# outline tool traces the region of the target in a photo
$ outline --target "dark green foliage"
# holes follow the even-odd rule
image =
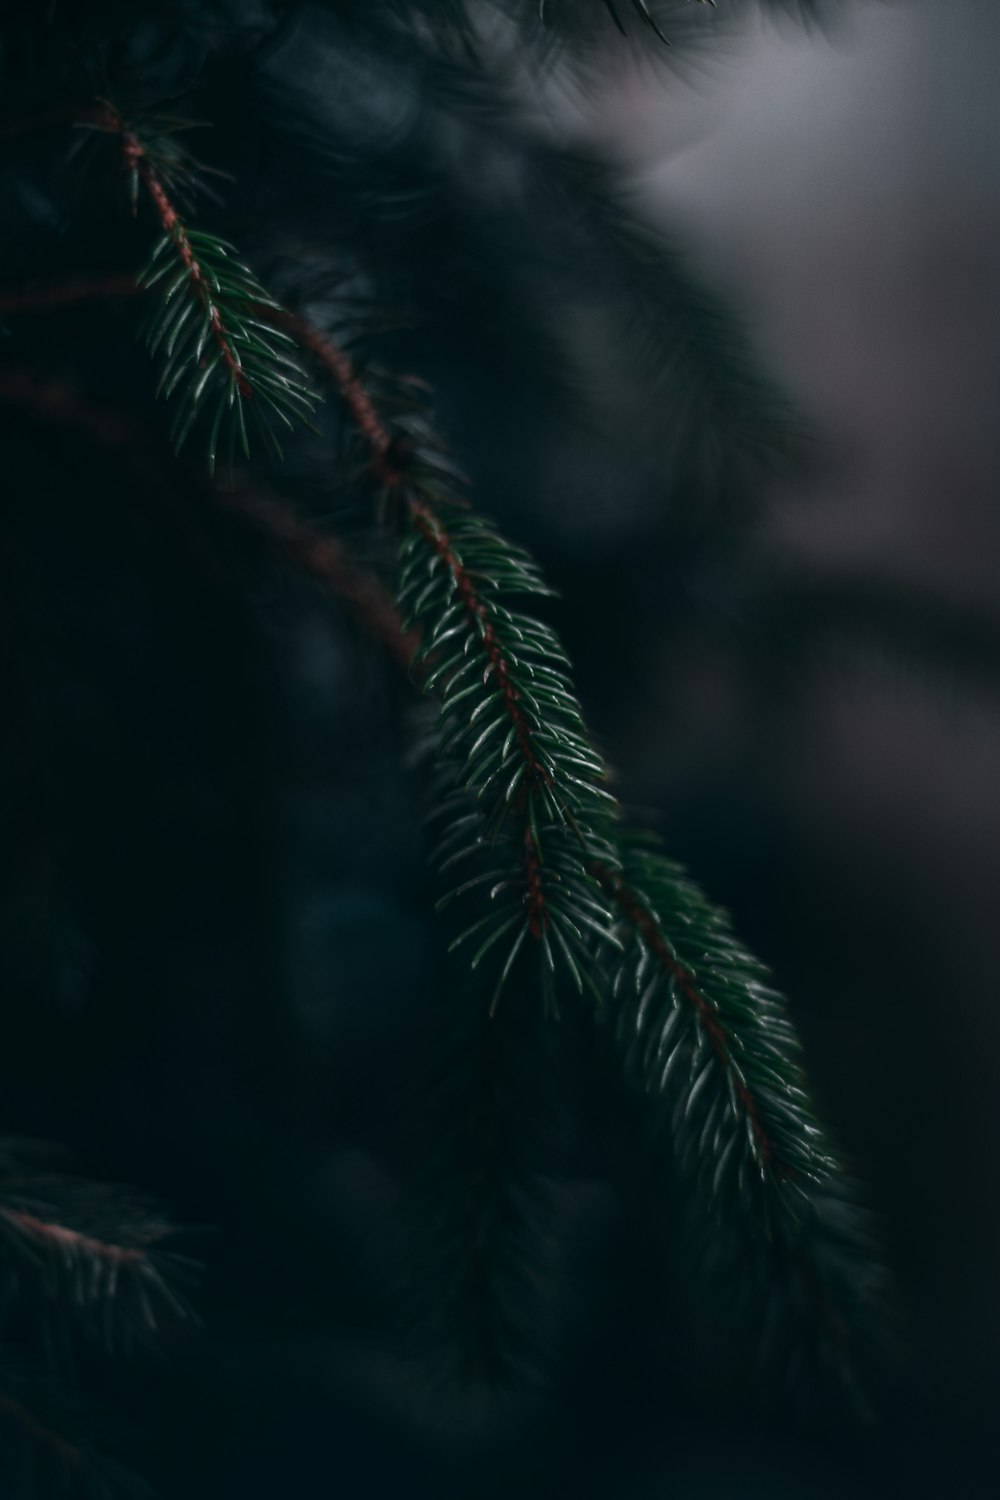
[[[758,1181],[763,1189],[757,1206],[765,1229],[772,1220],[797,1216],[807,1184],[824,1184],[837,1169],[807,1102],[795,1036],[782,998],[771,989],[763,966],[738,944],[722,911],[710,903],[679,867],[655,851],[632,841],[625,845],[620,882],[615,882],[626,950],[613,983],[618,1001],[618,1035],[628,1067],[648,1094],[669,1099],[673,1107],[670,1130],[683,1170],[696,1176],[707,1200],[735,1190],[753,1192]]]
[[[736,940],[725,913],[708,901],[682,870],[647,841],[632,837],[624,845],[621,874],[611,880],[619,906],[624,954],[614,980],[616,1037],[624,1068],[645,1099],[648,1127],[678,1173],[689,1222],[689,1272],[701,1283],[702,1317],[743,1340],[738,1357],[749,1362],[762,1386],[816,1417],[838,1389],[865,1409],[853,1364],[860,1339],[878,1340],[879,1308],[884,1288],[875,1272],[871,1232],[809,1102],[797,1042],[784,999],[771,988],[766,969]]]
[[[585,154],[555,153],[541,167],[550,189],[564,199],[568,216],[583,233],[582,253],[570,263],[582,295],[605,279],[613,287],[611,345],[624,371],[626,391],[636,383],[650,401],[655,428],[642,436],[658,448],[671,488],[679,495],[698,494],[703,505],[723,499],[731,503],[754,493],[764,477],[788,472],[803,450],[807,432],[803,420],[761,364],[738,320],[652,227],[638,220],[612,181],[608,167]]]
[[[89,1397],[110,1362],[132,1359],[140,1346],[153,1347],[167,1331],[192,1317],[184,1293],[193,1283],[194,1264],[168,1247],[175,1228],[147,1202],[116,1189],[57,1171],[53,1150],[29,1141],[0,1141],[0,1311],[3,1337],[0,1346],[0,1440],[6,1493],[20,1498],[52,1493],[113,1499],[149,1493],[144,1483],[112,1454],[122,1445],[100,1433],[105,1413]]]
[[[214,236],[175,226],[160,239],[139,281],[144,288],[155,291],[158,309],[148,331],[149,352],[160,355],[163,367],[158,391],[176,405],[171,432],[175,448],[182,448],[200,416],[207,422],[207,467],[214,472],[220,451],[231,469],[237,445],[244,458],[250,457],[249,430],[257,431],[274,458],[281,459],[281,446],[275,432],[275,422],[288,429],[311,413],[316,403],[288,335],[263,318],[278,306],[228,244]]]
[[[698,1249],[691,1270],[705,1282],[709,1321],[725,1321],[771,1390],[814,1414],[839,1389],[863,1405],[854,1370],[856,1331],[875,1315],[879,1288],[865,1226],[809,1104],[791,1022],[763,967],[735,941],[727,920],[673,863],[617,828],[617,806],[606,792],[595,803],[588,779],[569,781],[572,810],[566,815],[561,716],[571,704],[574,755],[590,776],[602,764],[590,749],[559,658],[540,673],[557,672],[558,694],[537,693],[539,653],[559,650],[553,637],[498,603],[504,592],[538,593],[544,590],[533,564],[467,511],[454,507],[447,530],[412,531],[403,544],[402,601],[425,630],[426,689],[442,693],[442,767],[454,766],[457,785],[440,803],[445,832],[436,853],[453,886],[441,906],[474,892],[489,897],[487,910],[455,937],[452,947],[468,945],[473,969],[489,956],[499,973],[493,1005],[524,947],[542,947],[547,975],[563,959],[578,990],[590,989],[601,1013],[609,943],[622,946],[613,979],[615,1030],[625,1070],[645,1098],[651,1134],[670,1142],[670,1154],[690,1202],[688,1221]],[[530,756],[477,651],[484,641],[511,655],[512,681],[529,717],[530,745],[553,746],[540,810],[529,801],[519,808],[514,795],[532,771]],[[541,856],[543,903],[525,876],[525,838]],[[482,616],[468,606],[467,580],[490,605]]]
[[[501,963],[497,995],[524,943],[539,945],[548,975],[566,967],[578,991],[588,980],[591,939],[614,945],[613,920],[589,866],[594,860],[616,858],[601,829],[615,801],[605,787],[607,771],[589,742],[567,672],[568,660],[551,628],[516,607],[516,597],[548,594],[533,561],[470,511],[449,504],[433,512],[411,508],[408,535],[403,543],[399,598],[411,624],[423,627],[421,658],[429,666],[424,690],[437,690],[442,703],[441,754],[457,764],[457,795],[437,853],[455,884],[446,902],[480,886],[489,888],[490,910],[456,936],[453,946],[469,943],[473,968],[492,950]]]
[[[728,920],[671,861],[619,826],[617,802],[606,790],[605,764],[590,745],[566,670],[569,664],[550,629],[506,603],[512,597],[548,594],[534,561],[466,507],[445,499],[456,477],[431,428],[411,419],[406,431],[404,472],[382,471],[382,483],[404,497],[400,603],[424,639],[419,655],[424,689],[441,697],[442,719],[437,749],[442,835],[435,854],[451,887],[439,905],[475,894],[483,911],[453,939],[452,948],[468,948],[474,970],[488,958],[498,973],[492,1011],[523,950],[541,949],[544,981],[565,965],[578,992],[590,991],[600,1017],[612,994],[615,1032],[626,1075],[638,1086],[650,1135],[666,1141],[683,1192],[693,1253],[687,1272],[704,1283],[703,1326],[725,1329],[770,1399],[774,1392],[814,1418],[839,1393],[865,1409],[854,1360],[862,1331],[876,1342],[881,1287],[868,1226],[811,1110],[788,1012],[761,965],[734,938]]]
[[[40,1317],[50,1318],[64,1307],[72,1307],[80,1333],[101,1343],[109,1354],[127,1352],[136,1341],[156,1338],[162,1324],[191,1315],[179,1288],[191,1279],[192,1265],[163,1247],[174,1228],[146,1204],[104,1186],[50,1173],[29,1173],[14,1166],[0,1183],[0,1253],[22,1298],[33,1288]]]
[[[402,178],[359,184],[365,214],[393,212],[418,218],[440,213],[442,198],[460,218],[447,232],[469,237],[468,255],[491,272],[489,296],[497,297],[497,284],[518,277],[517,296],[503,314],[514,319],[518,346],[531,353],[525,364],[543,370],[549,398],[555,389],[584,423],[612,424],[652,452],[667,493],[688,508],[693,494],[701,511],[723,501],[731,510],[758,494],[763,479],[790,472],[808,447],[807,424],[768,370],[733,311],[696,272],[686,255],[638,215],[614,168],[596,153],[560,142],[523,112],[516,72],[501,65],[474,71],[428,47],[409,57],[426,114]],[[567,332],[594,313],[600,336],[600,369],[583,366]],[[470,197],[468,185],[455,180],[448,163],[474,151],[487,192]],[[342,186],[344,168],[330,165]],[[546,225],[544,240],[536,236],[537,224]]]
[[[743,1396],[761,1378],[764,1399],[822,1409],[831,1389],[856,1389],[855,1347],[878,1316],[876,1259],[851,1189],[811,1111],[788,1011],[718,909],[670,862],[625,829],[604,758],[587,730],[567,654],[543,611],[554,596],[534,559],[467,503],[463,478],[432,423],[422,381],[387,376],[364,357],[394,323],[391,291],[408,289],[407,267],[378,262],[372,224],[425,235],[431,259],[457,230],[463,272],[507,329],[523,380],[546,400],[559,379],[578,395],[602,361],[582,370],[560,336],[563,323],[598,304],[605,316],[615,373],[587,395],[606,422],[626,425],[607,389],[619,372],[655,413],[658,432],[641,434],[657,457],[664,493],[703,505],[752,496],[801,449],[801,423],[758,363],[741,328],[670,247],[630,212],[605,163],[550,141],[516,110],[510,53],[491,66],[492,7],[430,1],[374,7],[328,0],[333,37],[405,79],[415,121],[402,149],[354,156],[353,121],[324,133],[294,92],[283,125],[334,207],[316,206],[316,239],[349,225],[319,278],[283,271],[319,327],[286,310],[225,238],[190,224],[205,170],[176,141],[181,123],[142,97],[143,66],[129,50],[99,60],[131,74],[139,105],[126,116],[98,97],[84,100],[84,122],[98,133],[107,195],[140,208],[136,237],[157,221],[161,235],[139,279],[176,451],[203,425],[209,471],[250,462],[252,429],[273,461],[283,458],[277,429],[293,434],[290,491],[317,473],[324,520],[375,495],[382,540],[370,542],[375,557],[391,550],[403,630],[416,633],[413,678],[441,710],[432,734],[434,860],[442,876],[443,946],[457,954],[439,1038],[435,1153],[415,1176],[412,1273],[437,1287],[434,1311],[460,1351],[458,1375],[541,1388],[555,1338],[544,1316],[546,1248],[558,1235],[545,1142],[556,1077],[580,1035],[614,1042],[615,1069],[631,1083],[662,1189],[676,1198],[678,1259],[698,1291],[691,1317],[702,1345],[718,1340]],[[112,1352],[186,1310],[157,1216],[92,1187],[12,1172],[0,1184],[0,1257],[61,1326],[80,1328]],[[577,57],[612,25],[673,41],[673,22],[710,23],[701,6],[553,4],[542,18]],[[341,399],[346,436],[310,426],[315,403],[307,356]],[[281,526],[281,503],[268,496],[251,508],[277,544],[294,532],[303,553],[318,530]],[[179,469],[173,491],[211,508],[222,496]],[[542,51],[535,3],[498,8],[535,32],[516,47]],[[527,359],[528,331],[554,367]],[[473,181],[455,166],[469,150],[478,166]],[[193,23],[182,5],[178,35],[185,46]],[[311,253],[291,235],[284,261]],[[545,308],[550,326],[536,330],[533,307]]]
[[[928,676],[987,689],[995,689],[1000,665],[1000,626],[988,611],[933,594],[913,583],[857,574],[838,577],[774,574],[746,601],[738,619],[741,640],[753,654],[757,670],[779,685],[789,678],[801,678],[806,664],[825,658],[840,663],[857,660],[925,680]]]

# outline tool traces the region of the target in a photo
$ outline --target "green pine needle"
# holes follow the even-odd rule
[[[221,453],[231,468],[237,446],[245,458],[250,454],[250,429],[256,430],[274,459],[282,456],[275,427],[292,430],[298,422],[309,419],[317,401],[297,357],[292,338],[267,320],[267,312],[278,306],[228,244],[210,234],[187,230],[177,222],[159,241],[139,283],[154,294],[158,304],[148,326],[147,346],[163,360],[158,392],[174,402],[171,434],[176,450],[182,448],[200,418],[206,419],[208,435],[207,452],[209,470],[214,472]]]
[[[618,807],[607,787],[607,768],[589,742],[568,671],[568,661],[553,630],[519,606],[519,597],[550,595],[531,557],[505,540],[491,524],[456,503],[438,501],[436,510],[413,498],[402,548],[398,598],[409,628],[421,629],[424,641],[418,659],[428,670],[425,686],[441,700],[440,755],[455,768],[456,786],[439,849],[443,869],[459,868],[460,879],[448,897],[491,884],[489,909],[458,936],[453,947],[474,939],[473,967],[506,938],[497,995],[510,974],[516,957],[529,939],[548,975],[565,974],[578,992],[589,986],[594,939],[602,947],[617,947],[614,916],[589,866],[599,858],[618,862],[603,829]]]
[[[866,1410],[856,1366],[861,1340],[878,1338],[881,1277],[867,1221],[811,1107],[799,1059],[799,1045],[783,998],[770,987],[766,970],[734,937],[727,915],[647,840],[623,838],[621,871],[604,877],[618,904],[623,953],[614,981],[617,1041],[626,1073],[641,1091],[650,1132],[664,1141],[686,1193],[693,1267],[703,1285],[708,1320],[723,1324],[726,1338],[743,1339],[745,1357],[768,1376],[768,1390],[785,1387],[796,1405],[814,1409],[839,1396]]]
[[[210,170],[190,154],[177,138],[194,123],[148,112],[128,122],[109,103],[99,130],[119,138],[133,210],[141,188],[159,219],[162,233],[137,283],[152,296],[155,305],[147,326],[147,348],[162,361],[158,392],[173,402],[172,441],[179,452],[197,425],[207,433],[207,464],[213,474],[221,454],[231,470],[237,449],[248,459],[251,429],[259,435],[272,458],[281,459],[281,446],[276,431],[309,421],[318,400],[299,361],[292,336],[274,324],[279,307],[229,243],[214,234],[188,227],[177,206],[206,191],[205,176]]]

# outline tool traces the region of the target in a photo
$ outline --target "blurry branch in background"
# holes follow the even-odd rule
[[[114,1435],[95,1437],[105,1421],[102,1406],[81,1394],[95,1363],[122,1362],[172,1339],[172,1329],[192,1319],[185,1295],[195,1280],[196,1264],[170,1247],[176,1229],[148,1203],[127,1193],[55,1170],[53,1149],[30,1141],[0,1141],[0,1454],[4,1454],[5,1492],[27,1500],[38,1494],[123,1497],[149,1493],[142,1481],[115,1457],[122,1445]]]
[[[808,575],[768,572],[742,600],[730,623],[737,648],[767,683],[780,690],[822,660],[871,662],[916,680],[943,680],[957,689],[972,689],[993,696],[1000,690],[1000,620],[987,609],[931,592],[918,584],[875,574]]]

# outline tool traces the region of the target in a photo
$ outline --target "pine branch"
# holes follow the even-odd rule
[[[107,1185],[57,1173],[57,1150],[35,1141],[6,1138],[0,1141],[0,1292],[3,1298],[3,1348],[0,1352],[0,1460],[7,1492],[31,1500],[52,1493],[108,1499],[113,1495],[147,1495],[147,1487],[110,1455],[128,1446],[110,1434],[95,1439],[95,1429],[103,1426],[104,1411],[76,1392],[79,1384],[103,1378],[107,1358],[128,1355],[140,1344],[160,1343],[167,1330],[194,1319],[183,1293],[194,1280],[195,1264],[166,1247],[176,1231],[149,1203]]]
[[[496,994],[525,946],[541,946],[545,975],[564,965],[579,988],[592,978],[591,932],[606,942],[613,904],[623,919],[618,934],[629,964],[652,986],[636,1014],[632,1054],[641,1046],[640,1077],[656,1103],[655,1114],[672,1125],[683,1170],[717,1206],[720,1215],[701,1261],[717,1269],[723,1245],[754,1255],[756,1298],[751,1292],[733,1321],[752,1328],[747,1340],[760,1345],[769,1310],[795,1286],[806,1304],[786,1307],[783,1338],[846,1328],[842,1315],[802,1289],[840,1282],[849,1290],[859,1274],[841,1275],[850,1255],[829,1255],[828,1215],[816,1205],[835,1200],[838,1180],[833,1161],[819,1148],[804,1099],[790,1030],[758,967],[731,942],[718,918],[664,861],[637,865],[634,850],[619,872],[615,805],[600,786],[558,645],[548,628],[506,604],[508,595],[547,593],[533,563],[454,498],[460,482],[409,388],[384,388],[379,406],[338,344],[282,315],[333,376],[368,453],[370,475],[404,525],[401,598],[425,633],[420,660],[428,688],[441,696],[440,759],[457,763],[453,791],[441,802],[446,828],[438,852],[447,869],[462,863],[464,877],[449,896],[490,895],[487,910],[455,941],[476,943],[474,965],[506,941]],[[828,1359],[838,1339],[825,1335],[817,1341]],[[694,946],[689,956],[675,934],[675,925]],[[585,775],[572,780],[580,748]],[[517,798],[524,782],[535,797]],[[393,428],[380,409],[395,410]]]
[[[569,1352],[565,1294],[582,1269],[578,1230],[573,1214],[573,1186],[580,1168],[576,1160],[581,1033],[590,1036],[589,1017],[582,1011],[556,1019],[548,1013],[535,975],[529,970],[495,1007],[488,978],[451,959],[443,965],[441,992],[426,1021],[426,1064],[418,1047],[411,1075],[412,1149],[416,1167],[405,1187],[404,1221],[410,1230],[402,1242],[401,1307],[408,1330],[406,1344],[427,1365],[427,1347],[436,1353],[428,1372],[440,1378],[440,1396],[472,1405],[532,1401],[547,1392]],[[454,769],[439,753],[439,734],[432,728],[417,741],[416,761],[426,768],[431,827],[448,820]],[[425,727],[435,711],[430,703],[418,716]]]
[[[74,1322],[87,1336],[97,1338],[109,1351],[128,1350],[134,1342],[156,1336],[164,1323],[192,1317],[182,1291],[192,1277],[194,1263],[162,1247],[175,1231],[145,1204],[99,1184],[52,1176],[19,1178],[14,1175],[0,1184],[0,1258],[17,1276],[22,1295],[31,1288],[44,1312],[71,1309]]]
[[[221,450],[231,470],[237,442],[245,458],[250,456],[250,429],[256,430],[274,459],[282,456],[275,424],[292,430],[298,422],[308,421],[316,403],[287,333],[261,317],[262,310],[277,310],[275,302],[227,242],[208,232],[188,228],[175,200],[178,191],[192,197],[200,188],[205,168],[178,145],[175,134],[192,123],[151,117],[147,136],[110,105],[95,129],[118,135],[134,207],[140,185],[150,202],[163,232],[137,284],[154,295],[159,307],[149,323],[147,342],[151,354],[162,354],[163,365],[158,392],[175,403],[171,433],[176,451],[182,448],[203,413],[208,423],[207,453],[209,472],[214,472]]]
[[[805,1107],[795,1038],[781,999],[769,989],[762,966],[737,945],[720,910],[711,906],[677,866],[655,852],[626,842],[622,873],[601,869],[598,877],[615,901],[628,932],[629,946],[616,975],[616,988],[628,996],[620,1013],[619,1035],[628,1045],[628,1065],[637,1069],[644,1088],[660,1093],[691,1045],[697,1061],[696,1075],[688,1080],[694,1101],[716,1079],[720,1086],[715,1103],[719,1116],[707,1138],[727,1149],[707,1153],[719,1162],[713,1190],[750,1167],[775,1186],[801,1179],[820,1183],[834,1168],[833,1160],[817,1147],[818,1128]],[[685,1117],[674,1121],[675,1137]]]
[[[456,789],[447,804],[450,815],[438,849],[443,871],[461,864],[463,877],[443,898],[445,903],[480,887],[490,887],[489,907],[455,939],[455,947],[471,942],[473,969],[504,940],[495,1001],[523,949],[538,949],[548,997],[556,974],[565,972],[579,993],[586,987],[601,998],[592,973],[592,940],[615,947],[614,918],[589,867],[594,860],[618,863],[605,826],[617,808],[602,759],[589,743],[562,647],[552,629],[517,605],[518,598],[551,595],[530,555],[509,543],[459,498],[461,480],[410,387],[384,385],[382,395],[396,412],[394,432],[346,354],[332,338],[285,316],[284,320],[324,366],[341,394],[369,456],[370,472],[386,503],[394,505],[402,527],[398,597],[406,629],[420,629],[423,642],[415,660],[427,670],[422,685],[441,702],[440,754],[456,764]]]
[[[855,1225],[838,1221],[839,1175],[805,1101],[791,1028],[760,967],[735,943],[725,923],[667,861],[619,847],[618,813],[603,761],[590,744],[559,641],[520,601],[549,594],[533,561],[462,503],[462,483],[412,388],[361,378],[336,343],[278,309],[223,242],[189,230],[178,208],[188,166],[116,117],[113,123],[134,192],[144,189],[163,234],[142,282],[161,303],[149,337],[167,356],[164,385],[179,400],[174,437],[182,443],[208,400],[210,464],[214,465],[224,421],[232,456],[237,435],[247,452],[246,413],[260,415],[262,390],[285,423],[309,412],[310,398],[297,364],[289,377],[274,324],[297,337],[331,373],[366,449],[366,469],[402,538],[399,598],[422,637],[419,668],[441,705],[439,754],[452,788],[443,799],[442,866],[462,874],[447,898],[480,899],[487,909],[454,942],[474,949],[471,965],[501,959],[493,1003],[519,956],[533,951],[547,983],[560,971],[601,1000],[600,968],[619,943],[619,1026],[628,1061],[661,1124],[669,1126],[682,1175],[694,1186],[692,1219],[705,1227],[704,1264],[722,1290],[721,1303],[758,1351],[777,1336],[782,1372],[795,1380],[804,1340],[822,1350],[821,1362],[839,1365],[841,1336],[864,1309]],[[627,269],[644,368],[695,435],[693,463],[678,470],[704,481],[731,452],[769,453],[773,432],[740,356],[719,366],[716,354],[724,342],[713,311],[679,274],[664,288],[664,262],[644,232],[618,223],[616,198],[584,167],[569,194],[590,239]],[[90,1225],[68,1225],[30,1205],[0,1208],[0,1243],[11,1235],[39,1261],[103,1280],[110,1264],[121,1277],[135,1246],[102,1239]],[[285,534],[290,550],[316,562],[315,543],[290,527]],[[644,23],[656,30],[655,10],[632,0]],[[269,527],[276,520],[265,503],[259,512]]]
[[[861,1344],[876,1344],[881,1330],[881,1281],[866,1219],[852,1203],[850,1186],[825,1137],[806,1094],[797,1041],[783,999],[769,985],[764,967],[736,942],[724,913],[710,904],[679,867],[633,837],[622,842],[622,870],[597,872],[620,912],[624,953],[615,977],[616,1033],[625,1071],[646,1099],[650,1127],[667,1142],[688,1197],[692,1265],[703,1284],[703,1320],[721,1325],[728,1341],[735,1337],[760,1378],[815,1416],[837,1391],[864,1409],[857,1367]]]
[[[622,1034],[629,1040],[629,1063],[652,1100],[654,1117],[672,1128],[683,1171],[715,1209],[706,1216],[697,1190],[691,1217],[704,1226],[696,1261],[735,1326],[758,1352],[776,1340],[784,1373],[808,1355],[847,1376],[850,1366],[844,1348],[872,1300],[862,1241],[802,1094],[794,1041],[779,1001],[767,990],[763,972],[733,941],[724,922],[666,861],[630,848],[620,868],[613,807],[603,798],[580,809],[591,816],[590,843],[571,819],[559,818],[566,805],[542,774],[552,764],[541,753],[553,731],[552,702],[564,713],[571,698],[563,660],[547,665],[556,644],[547,629],[498,603],[507,591],[546,592],[533,563],[447,495],[459,483],[406,388],[394,434],[355,369],[335,344],[314,331],[308,344],[333,374],[368,452],[373,482],[402,513],[404,527],[402,591],[427,632],[421,656],[429,688],[443,696],[443,756],[464,761],[460,783],[441,804],[447,827],[439,853],[446,864],[471,859],[477,868],[452,894],[492,887],[491,908],[479,921],[477,960],[508,939],[500,983],[509,975],[519,946],[542,943],[553,968],[562,951],[543,920],[555,876],[576,904],[578,873],[585,858],[584,915],[595,918],[602,947],[613,905],[622,919],[617,935],[626,948],[618,976]],[[489,825],[488,779],[498,772],[541,783],[542,846],[537,809],[502,806],[499,827]],[[578,927],[580,947],[562,955],[583,984],[592,972],[586,919]],[[484,766],[468,759],[485,728],[496,741]],[[530,862],[538,846],[549,856],[545,867]],[[603,888],[603,908],[590,901],[590,890]],[[580,922],[576,905],[569,903],[569,921]],[[533,843],[520,846],[526,828]]]

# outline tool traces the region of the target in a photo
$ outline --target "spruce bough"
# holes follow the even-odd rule
[[[415,689],[437,706],[425,748],[431,762],[439,924],[483,1022],[471,1043],[499,1097],[497,1056],[542,1034],[549,1049],[585,1021],[626,1088],[656,1182],[682,1206],[677,1244],[707,1341],[722,1341],[747,1395],[827,1413],[842,1396],[866,1411],[865,1360],[881,1317],[882,1280],[870,1225],[810,1103],[788,1008],[726,918],[651,837],[630,827],[576,695],[572,665],[551,621],[558,609],[536,561],[483,514],[436,427],[424,385],[381,369],[364,352],[377,339],[379,307],[362,311],[334,285],[311,299],[322,312],[310,318],[269,291],[245,254],[211,230],[210,172],[181,142],[193,125],[144,95],[141,55],[124,52],[123,80],[102,76],[99,92],[6,124],[8,141],[37,129],[87,132],[91,170],[134,216],[147,258],[134,274],[82,275],[58,289],[12,291],[5,305],[26,315],[68,303],[135,299],[155,368],[146,428],[114,419],[31,370],[0,371],[0,397],[122,454],[145,481],[173,460],[155,452],[162,406],[174,454],[194,455],[207,471],[199,499],[240,518],[341,597],[406,666]],[[506,144],[524,149],[524,193],[555,197],[583,251],[572,272],[610,260],[642,320],[637,367],[669,400],[688,390],[676,427],[690,453],[726,454],[725,473],[760,471],[784,449],[791,415],[726,317],[616,198],[601,164],[512,134]],[[103,1194],[100,1221],[71,1211],[81,1198],[66,1178],[46,1177],[44,1212],[12,1167],[0,1192],[0,1257],[43,1283],[54,1310],[75,1300],[114,1351],[131,1330],[189,1316],[176,1282],[191,1279],[186,1263],[158,1247],[168,1228],[149,1210]],[[453,76],[463,70],[483,113],[507,130],[509,101],[480,30],[488,5],[399,1],[374,20],[361,8],[351,21],[373,50],[411,43],[428,87],[464,109]],[[375,527],[396,553],[382,582],[342,560],[337,537],[281,497],[283,444],[303,440],[343,484],[369,495]],[[658,40],[669,39],[669,6],[606,3],[568,16],[569,6],[507,6],[520,47],[565,48],[557,65],[571,70],[609,18],[628,31],[626,11]],[[504,1347],[527,1322],[498,1305],[519,1295],[515,1277],[505,1289],[487,1242],[501,1216],[472,1206],[469,1267],[493,1266],[476,1295],[478,1322],[504,1321]],[[84,1471],[83,1450],[0,1391],[0,1412],[64,1469]],[[324,397],[343,413],[347,442],[330,444],[323,428]],[[472,1176],[504,1202],[503,1168],[494,1161]],[[441,1198],[462,1191],[446,1174],[429,1185]],[[698,459],[684,471],[691,482],[715,482]],[[266,493],[245,484],[261,463]]]

